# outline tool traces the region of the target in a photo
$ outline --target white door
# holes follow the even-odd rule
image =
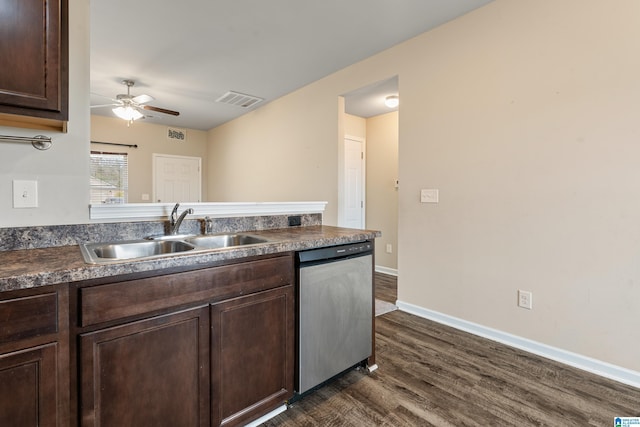
[[[158,154],[153,153],[153,200],[157,202],[201,202],[201,159],[197,157],[176,156],[172,155]]]
[[[364,190],[365,186],[364,151],[364,140],[358,138],[348,137],[344,139],[345,154],[344,157],[344,209],[343,213],[344,221],[343,227],[360,229],[364,229],[365,225],[365,209]]]

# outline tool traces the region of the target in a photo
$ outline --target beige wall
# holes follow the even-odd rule
[[[398,212],[397,207],[398,201],[398,191],[395,187],[395,181],[398,176],[398,112],[393,112],[366,119],[367,152],[366,159],[367,163],[366,190],[366,228],[382,231],[382,237],[376,240],[376,265],[392,270],[397,270],[397,246]],[[386,253],[386,244],[391,244],[392,253]]]
[[[337,143],[339,135],[339,104],[337,95],[320,81],[304,90],[295,92],[270,103],[235,120],[209,131],[209,171],[210,182],[208,196],[211,201],[328,201],[324,216],[325,223],[335,223],[337,216],[338,154]]]
[[[203,201],[206,201],[208,180],[207,175],[207,132],[190,129],[186,129],[187,141],[180,142],[166,138],[167,126],[160,125],[138,121],[127,127],[127,121],[115,118],[91,115],[91,140],[95,141],[126,144],[136,144],[139,148],[131,148],[98,144],[91,144],[91,149],[97,151],[127,153],[129,165],[129,203],[143,203],[142,194],[152,195],[152,154],[164,154],[193,157],[198,157],[202,159],[202,193]]]
[[[210,142],[217,154],[210,163],[212,171],[221,166],[210,193],[250,200],[270,193],[268,198],[329,200],[329,221],[335,218],[338,130],[345,128],[338,117],[337,95],[398,74],[403,111],[399,118],[399,300],[630,369],[640,370],[640,348],[637,344],[637,303],[640,299],[640,270],[637,266],[640,249],[640,177],[638,136],[640,132],[640,55],[636,55],[640,38],[640,1],[601,2],[597,0],[529,1],[496,0],[488,6],[322,79],[210,132]],[[518,288],[533,291],[533,311],[516,307],[516,292]],[[439,188],[440,204],[419,204],[420,188]],[[224,160],[229,156],[256,168],[249,180]]]
[[[348,114],[344,114],[344,136],[349,136],[361,138],[366,139],[367,125],[367,120],[364,118]]]
[[[52,137],[53,145],[48,151],[39,151],[26,143],[0,143],[0,227],[86,223],[89,216],[88,204],[89,196],[89,161],[78,161],[87,158],[89,147],[89,3],[81,0],[69,0],[69,39],[70,43],[69,74],[69,113],[68,132],[64,134],[55,132],[21,129],[0,126],[0,135],[31,136],[42,134]],[[12,183],[15,179],[34,180],[38,182],[39,208],[13,209]]]
[[[640,2],[632,0],[609,2],[573,0],[553,1],[499,1],[400,46],[397,53],[412,52],[413,60],[405,62],[400,73],[402,108],[400,119],[400,278],[399,299],[417,305],[631,369],[640,370],[640,347],[637,343],[637,305],[640,300],[640,196],[639,140],[640,56],[633,54],[640,46]],[[516,308],[516,293],[518,288],[533,291],[533,311]],[[439,188],[440,204],[419,204],[419,188]]]

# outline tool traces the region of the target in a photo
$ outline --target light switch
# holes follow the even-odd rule
[[[34,208],[38,207],[37,181],[31,180],[13,180],[13,208]]]
[[[422,189],[420,195],[420,199],[421,203],[438,203],[439,201],[439,190],[437,189]]]

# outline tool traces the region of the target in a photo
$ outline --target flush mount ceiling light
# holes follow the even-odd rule
[[[399,104],[399,97],[396,95],[390,95],[385,98],[385,105],[390,108],[394,108],[398,106]]]
[[[119,118],[126,120],[130,122],[139,119],[143,117],[143,114],[136,109],[129,105],[125,106],[122,106],[111,109]]]

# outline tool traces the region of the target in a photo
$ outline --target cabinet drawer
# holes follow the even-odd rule
[[[58,302],[57,293],[53,292],[44,294],[17,298],[0,301],[0,344],[11,341],[25,339],[47,334],[58,332]]]
[[[293,258],[289,255],[279,257],[199,270],[120,282],[79,289],[80,325],[85,326],[126,318],[182,305],[205,301],[215,301],[277,287],[293,283]]]

